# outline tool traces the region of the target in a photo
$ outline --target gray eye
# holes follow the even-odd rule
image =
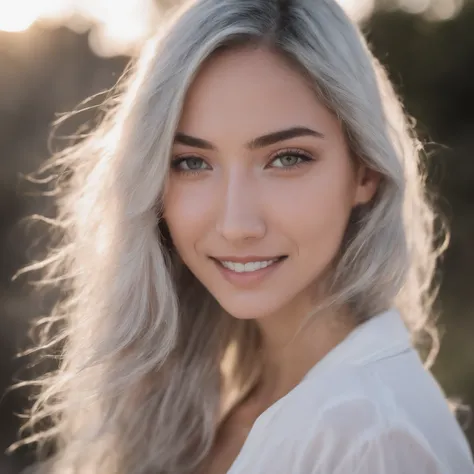
[[[290,167],[296,165],[301,158],[297,156],[293,155],[286,155],[276,158],[274,161],[276,167]],[[278,160],[281,164],[277,164]]]
[[[201,168],[203,160],[198,158],[191,158],[187,160],[188,166],[191,169],[197,169]]]
[[[205,163],[203,159],[196,157],[190,157],[188,158],[184,158],[180,161],[179,165],[180,169],[185,170],[195,170],[206,169]]]

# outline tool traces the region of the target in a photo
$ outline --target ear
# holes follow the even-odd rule
[[[356,171],[356,187],[353,204],[354,206],[368,203],[374,196],[381,182],[381,174],[363,164],[359,164],[358,168]]]

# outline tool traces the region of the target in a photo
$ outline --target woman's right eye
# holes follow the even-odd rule
[[[172,168],[180,172],[199,172],[200,170],[211,169],[211,168],[202,158],[196,157],[181,157],[173,160],[172,164]]]

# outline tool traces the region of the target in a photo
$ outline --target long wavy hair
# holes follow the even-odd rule
[[[260,336],[256,321],[240,321],[225,312],[175,253],[163,216],[162,200],[169,170],[171,149],[187,91],[203,63],[219,50],[243,47],[264,47],[282,56],[313,84],[315,93],[340,120],[353,155],[382,176],[380,186],[371,204],[355,210],[332,273],[328,304],[348,304],[359,323],[392,306],[400,311],[418,348],[428,333],[431,350],[423,361],[429,370],[437,351],[437,334],[432,309],[434,291],[433,276],[442,241],[435,233],[435,213],[426,193],[423,150],[382,66],[375,60],[359,30],[334,0],[195,0],[177,9],[124,74],[107,102],[108,109],[100,123],[85,139],[53,156],[41,171],[57,178],[57,217],[52,223],[62,237],[44,260],[33,263],[24,270],[42,270],[43,284],[61,285],[62,295],[50,316],[41,320],[44,337],[39,347],[44,350],[60,349],[60,367],[37,382],[42,387],[26,426],[33,430],[24,442],[54,443],[55,451],[48,473],[191,474],[210,451],[223,413],[257,382],[261,371]]]

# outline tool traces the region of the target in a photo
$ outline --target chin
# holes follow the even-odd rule
[[[275,305],[275,301],[271,305],[265,302],[257,303],[252,304],[248,299],[244,304],[235,303],[231,304],[224,302],[220,302],[221,306],[234,318],[244,320],[250,320],[252,319],[256,320],[265,318],[279,312],[283,305]]]

